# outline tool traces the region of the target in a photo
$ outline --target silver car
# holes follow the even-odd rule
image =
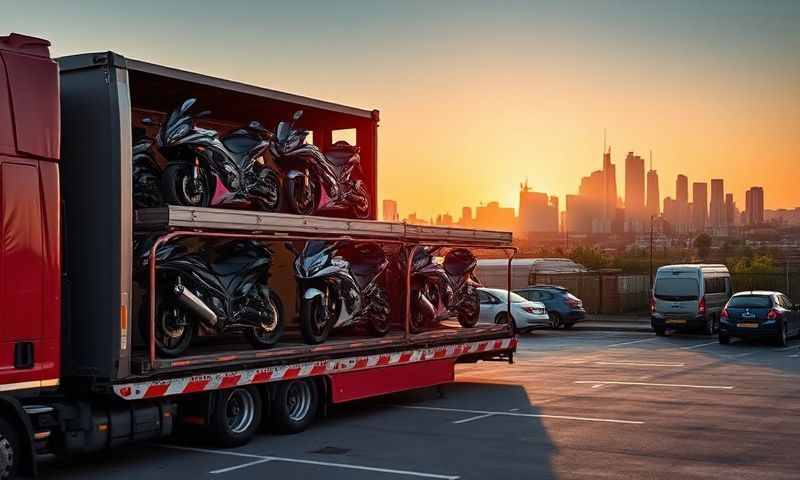
[[[530,301],[515,293],[510,293],[511,309],[509,313],[508,306],[509,293],[507,290],[482,287],[478,289],[480,304],[480,321],[484,323],[505,323],[512,320],[517,331],[526,332],[538,328],[548,328],[552,326],[544,304],[540,302]]]

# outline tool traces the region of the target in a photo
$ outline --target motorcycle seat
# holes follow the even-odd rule
[[[233,132],[222,139],[223,146],[232,153],[239,155],[244,154],[252,150],[257,145],[262,142],[262,139],[252,134],[246,130],[242,129]]]

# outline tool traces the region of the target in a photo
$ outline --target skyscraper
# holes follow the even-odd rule
[[[733,194],[728,192],[725,196],[725,222],[727,226],[731,227],[735,225],[736,209],[736,205],[733,199]]]
[[[686,175],[679,174],[676,179],[676,189],[675,208],[673,226],[676,231],[686,233],[689,229],[690,219],[688,188],[688,179]]]
[[[703,182],[693,182],[692,211],[692,226],[695,232],[700,233],[705,231],[708,215],[708,211],[707,184]]]
[[[681,203],[688,204],[688,177],[679,173],[676,180],[676,201]]]
[[[647,200],[646,209],[648,216],[657,216],[661,213],[660,198],[658,175],[656,170],[650,169],[647,174]]]
[[[557,197],[551,197],[556,199],[555,207],[552,202],[546,193],[533,192],[528,186],[527,178],[525,182],[521,187],[519,198],[519,218],[517,228],[518,232],[524,236],[533,232],[558,232],[558,212]]]
[[[459,224],[464,227],[471,227],[473,224],[472,212],[472,208],[465,205],[462,209],[462,215]]]
[[[757,225],[763,223],[764,219],[764,192],[762,187],[755,186],[746,191],[746,205],[745,216],[748,225]]]
[[[611,161],[611,147],[603,154],[603,179],[605,195],[604,196],[604,220],[610,222],[614,219],[616,213],[617,199],[616,172],[615,165]]]
[[[642,231],[643,220],[645,215],[645,188],[644,161],[640,156],[636,155],[632,152],[628,152],[625,161],[625,206],[626,222],[629,224],[628,229],[632,231]]]
[[[724,192],[724,186],[723,179],[711,179],[711,192],[709,214],[709,223],[712,228],[719,228],[726,225],[725,218],[726,220]]]
[[[383,199],[383,220],[393,222],[399,220],[399,216],[397,206],[397,201],[389,199]]]

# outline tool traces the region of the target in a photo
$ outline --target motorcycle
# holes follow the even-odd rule
[[[412,260],[411,283],[411,293],[412,309],[410,321],[410,330],[415,333],[442,320],[455,316],[463,327],[470,328],[478,324],[480,309],[477,287],[481,286],[475,277],[473,272],[477,264],[476,257],[466,248],[456,248],[449,251],[443,258],[436,255],[440,251],[440,247],[417,247]],[[401,258],[407,258],[406,254]]]
[[[202,248],[194,252],[181,243],[168,243],[160,246],[156,253],[157,290],[156,295],[155,342],[159,355],[167,357],[176,357],[188,348],[198,330],[207,335],[218,335],[230,332],[244,332],[250,343],[258,349],[273,346],[280,337],[284,327],[282,305],[276,293],[266,285],[272,260],[272,251],[257,241],[233,241],[218,246],[214,260],[209,262],[209,252]],[[151,239],[139,246],[140,269],[138,274],[141,282],[147,277]],[[141,317],[143,335],[148,335],[149,309],[145,308]]]
[[[151,150],[154,140],[147,137],[142,137],[133,144],[132,170],[133,207],[136,209],[141,208],[158,207],[164,204],[160,188],[161,169],[152,155]]]
[[[197,99],[190,98],[174,111],[160,127],[156,140],[157,145],[164,151],[168,161],[162,175],[161,185],[163,194],[167,203],[180,205],[206,207],[212,204],[219,205],[247,203],[263,211],[277,211],[280,203],[280,186],[277,174],[265,164],[263,156],[269,147],[271,134],[257,122],[252,122],[245,128],[239,129],[221,138],[217,131],[196,127],[195,120],[210,115],[209,110],[193,115],[188,112]],[[217,178],[227,191],[215,199]],[[144,125],[155,125],[151,119],[143,119]]]
[[[324,214],[350,215],[359,219],[369,219],[371,211],[369,195],[362,177],[360,162],[359,147],[351,145],[343,141],[336,142],[328,152],[324,153],[315,145],[306,143],[307,130],[297,129],[293,126],[302,117],[302,111],[298,111],[293,114],[291,122],[279,122],[269,148],[276,165],[285,173],[284,188],[284,196],[291,211],[301,215]]]
[[[364,324],[374,336],[384,336],[390,329],[390,307],[387,292],[378,282],[380,276],[387,269],[388,261],[382,248],[374,243],[342,241],[332,243],[318,240],[307,241],[302,251],[298,253],[290,242],[285,246],[295,254],[294,270],[297,279],[301,332],[307,344],[318,344],[325,341],[333,328]]]

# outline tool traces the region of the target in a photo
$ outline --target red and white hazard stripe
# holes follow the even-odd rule
[[[397,365],[402,365],[434,360],[453,358],[469,354],[506,350],[515,346],[516,338],[506,338],[441,346],[431,348],[320,361],[211,374],[197,375],[187,377],[145,382],[118,384],[113,387],[116,394],[125,400],[135,400],[193,393],[306,377],[331,374]]]

